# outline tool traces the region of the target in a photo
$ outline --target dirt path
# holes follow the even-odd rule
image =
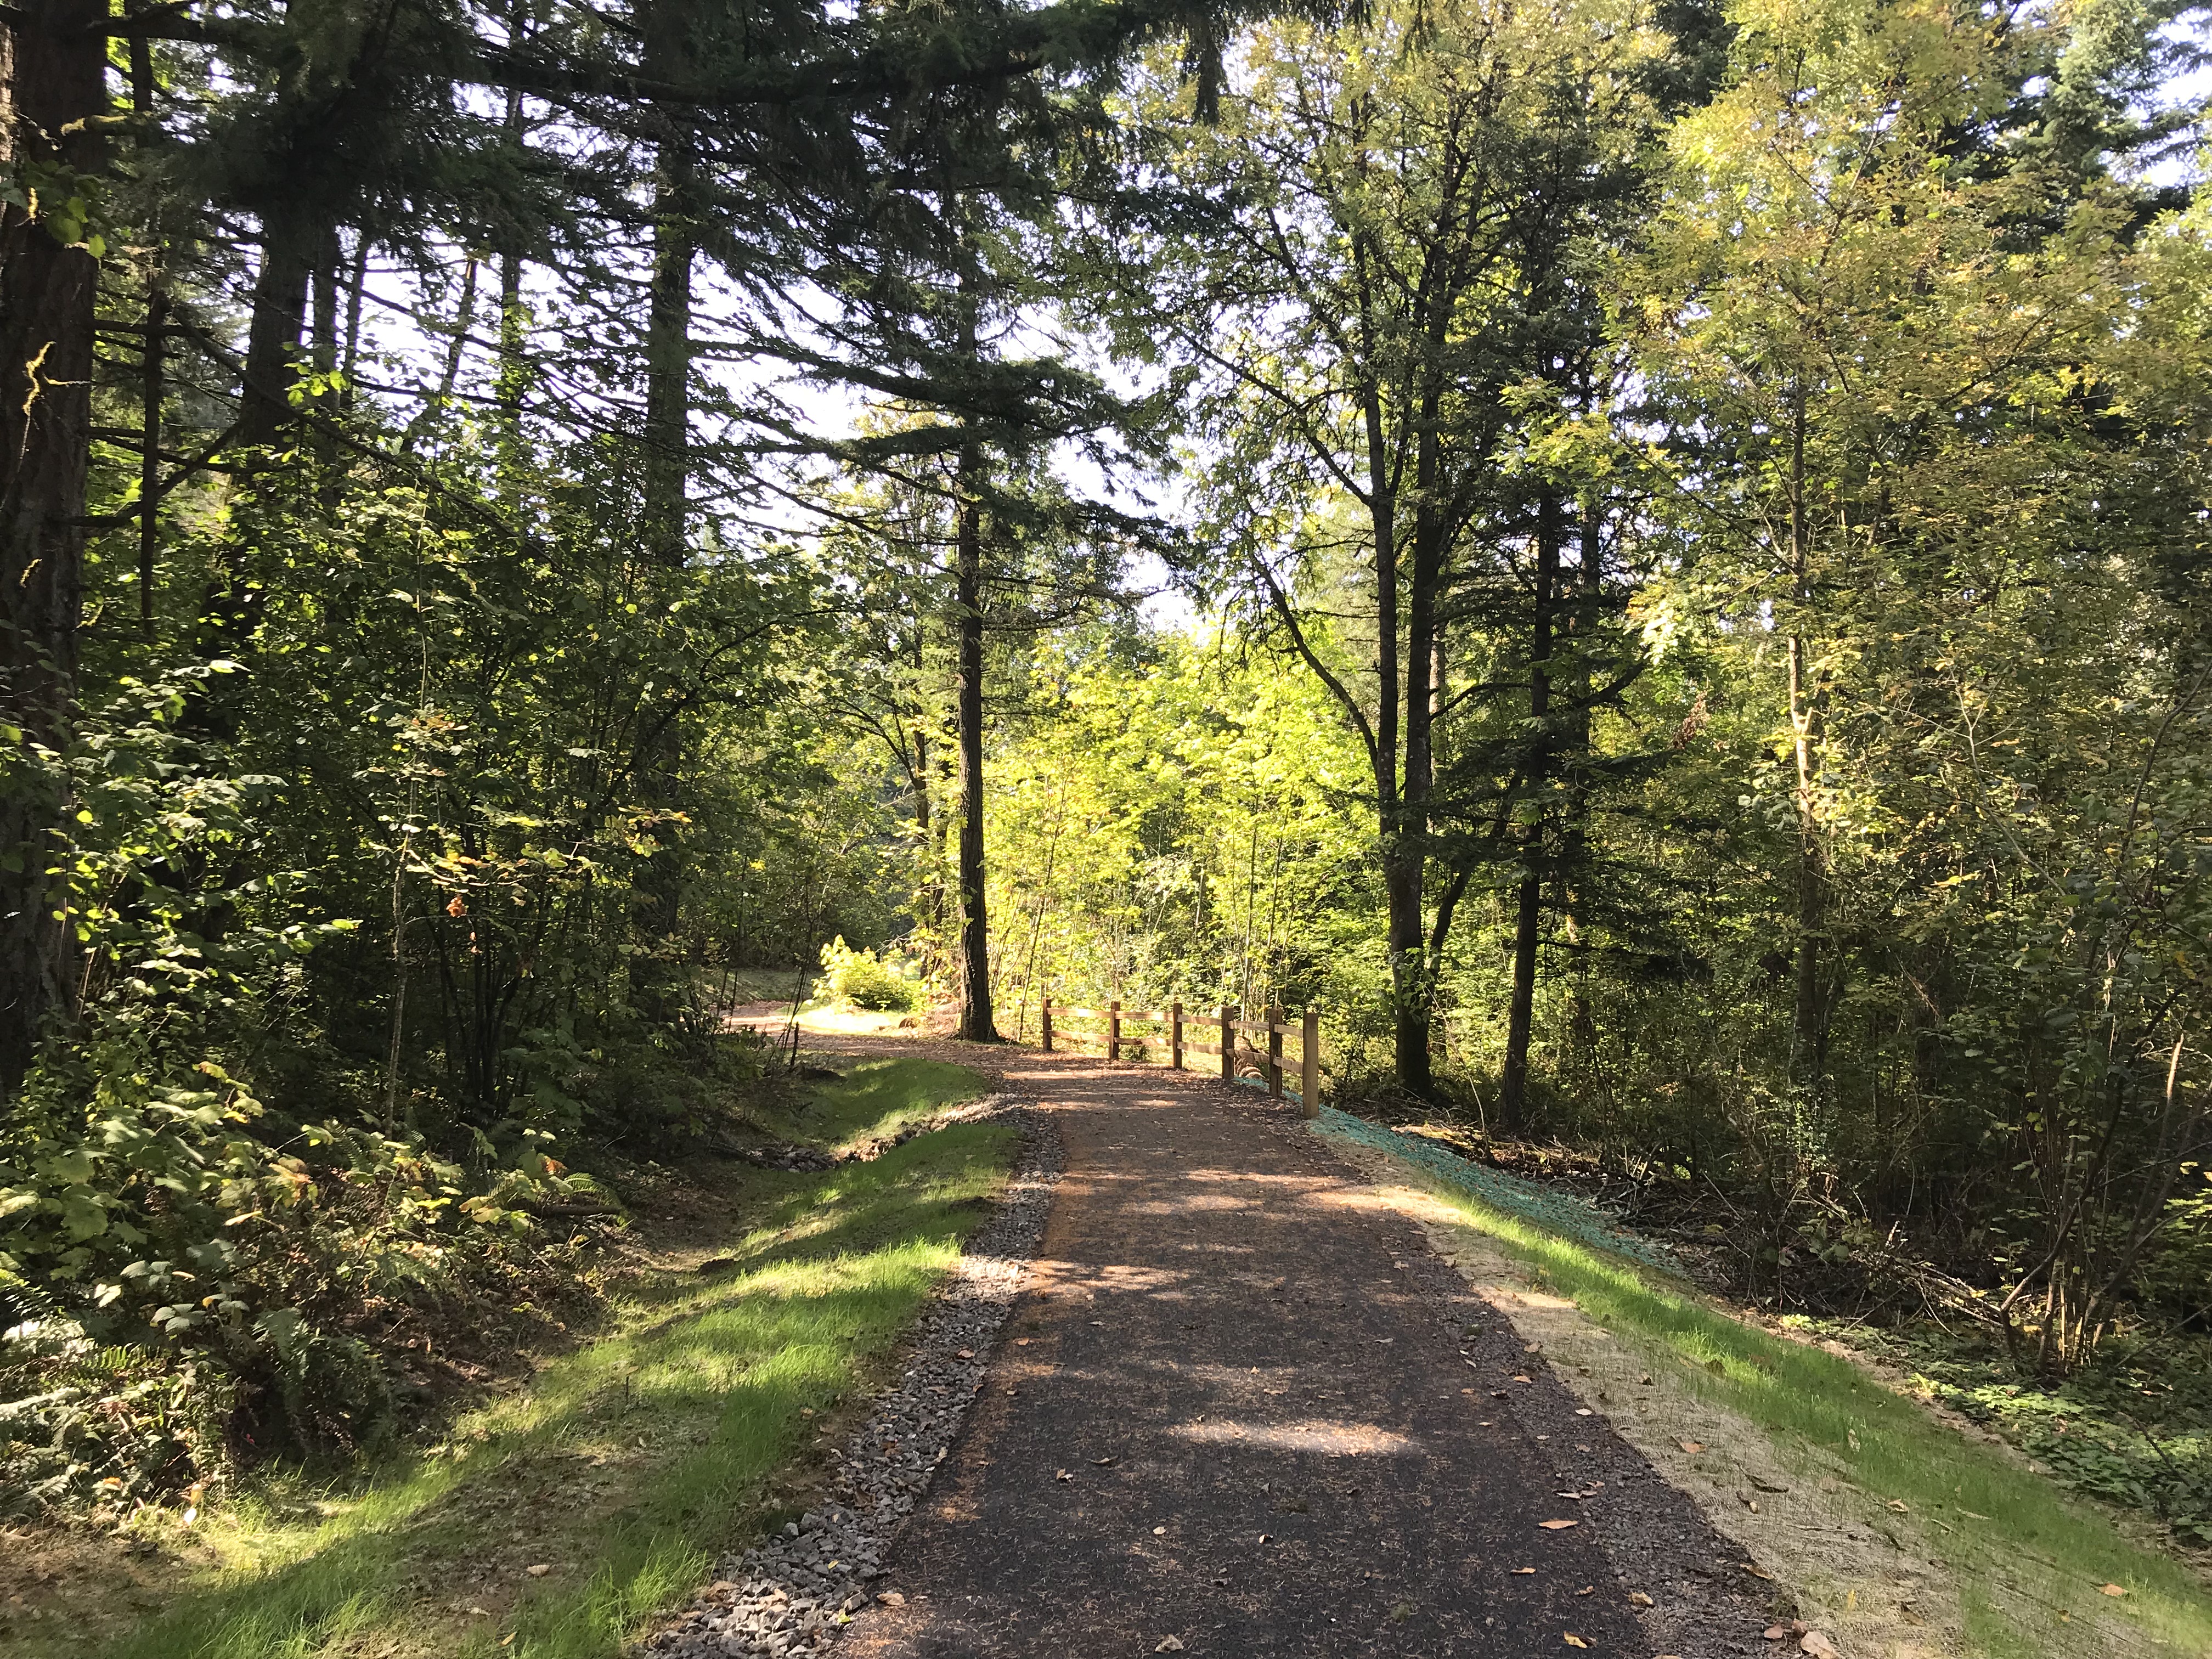
[[[1284,1110],[1219,1083],[1016,1049],[841,1036],[814,1039],[845,1053],[927,1053],[993,1071],[1055,1115],[1067,1165],[1039,1254],[962,1435],[892,1558],[886,1598],[856,1619],[840,1647],[847,1654],[932,1659],[1133,1654],[1480,1656],[1765,1653],[1766,1587],[1743,1577],[1741,1553],[1575,1400],[1407,1220],[1295,1130]]]

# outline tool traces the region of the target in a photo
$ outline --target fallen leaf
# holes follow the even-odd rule
[[[2108,1596],[2118,1597],[2125,1595],[2128,1592],[2124,1588],[2116,1583],[2108,1583],[2101,1587],[2101,1593]]]
[[[1909,1512],[1907,1504],[1901,1500],[1889,1500],[1887,1507],[1893,1511],[1901,1513]]]
[[[1176,1638],[1171,1635],[1163,1638],[1152,1651],[1156,1653],[1165,1652],[1177,1652],[1184,1650],[1184,1644]]]
[[[1024,1337],[1015,1339],[1015,1346],[1028,1346],[1032,1339]]]
[[[957,1357],[963,1359],[971,1359],[976,1357],[974,1351],[967,1349],[957,1350]]]
[[[1703,1443],[1689,1440],[1681,1440],[1677,1443],[1684,1452],[1692,1455],[1701,1454],[1706,1448]]]
[[[1152,1530],[1154,1536],[1165,1535],[1168,1529],[1164,1525],[1155,1527]]]
[[[1578,1408],[1574,1414],[1582,1417],[1589,1417],[1595,1414],[1591,1408]]]
[[[1629,1593],[1628,1600],[1632,1605],[1648,1607],[1655,1605],[1653,1599],[1646,1593],[1640,1590],[1633,1590]]]
[[[1091,1459],[1092,1465],[1103,1467],[1112,1465],[1116,1460],[1111,1456],[1108,1456]]]
[[[1827,1637],[1818,1632],[1808,1632],[1801,1639],[1799,1644],[1800,1650],[1806,1655],[1816,1656],[1818,1659],[1837,1659],[1838,1651]]]
[[[528,1575],[533,1577],[542,1577],[550,1574],[551,1568],[548,1564],[536,1564],[529,1566],[526,1570]]]
[[[1578,1596],[1585,1596],[1594,1594],[1594,1585],[1587,1585],[1575,1594]]]
[[[1554,1519],[1538,1523],[1540,1528],[1555,1531],[1575,1527],[1579,1524],[1578,1521],[1569,1519]]]
[[[1790,1633],[1784,1626],[1776,1626],[1768,1628],[1762,1632],[1764,1638],[1770,1641],[1780,1641]]]
[[[1742,1570],[1764,1581],[1773,1582],[1771,1574],[1753,1563],[1741,1563]]]
[[[1516,1374],[1510,1380],[1523,1383],[1529,1383],[1533,1381],[1529,1376],[1524,1374]]]
[[[1512,1570],[1512,1576],[1534,1575],[1537,1570],[1532,1566]]]
[[[895,1590],[880,1591],[876,1596],[877,1601],[884,1605],[896,1607],[904,1605],[906,1599],[903,1593]]]
[[[1059,1481],[1071,1481],[1073,1478],[1070,1471],[1064,1468],[1056,1470],[1054,1479]]]
[[[1578,1636],[1571,1632],[1564,1634],[1564,1640],[1566,1644],[1579,1649],[1586,1649],[1589,1644]]]

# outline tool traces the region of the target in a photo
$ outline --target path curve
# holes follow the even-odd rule
[[[1296,1127],[1291,1111],[1217,1081],[1073,1056],[889,1037],[827,1040],[846,1054],[931,1054],[995,1073],[1057,1120],[1066,1164],[1041,1245],[958,1439],[890,1557],[884,1595],[847,1629],[839,1651],[878,1659],[1054,1659],[1170,1652],[1448,1659],[1552,1654],[1723,1656],[1774,1650],[1758,1637],[1765,1613],[1736,1584],[1741,1553],[1559,1383],[1498,1314],[1470,1295],[1419,1231]]]

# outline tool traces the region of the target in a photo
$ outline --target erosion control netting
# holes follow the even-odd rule
[[[1402,1133],[1324,1105],[1312,1125],[1316,1129],[1389,1154],[1413,1164],[1451,1187],[1498,1209],[1569,1237],[1671,1273],[1681,1269],[1665,1246],[1632,1232],[1586,1200],[1540,1183],[1493,1170],[1454,1153],[1425,1138]]]

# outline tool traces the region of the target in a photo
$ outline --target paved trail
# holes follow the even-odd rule
[[[1689,1656],[1759,1651],[1759,1612],[1730,1584],[1741,1555],[1559,1385],[1491,1309],[1469,1297],[1413,1227],[1291,1128],[1286,1112],[1221,1085],[1013,1049],[973,1056],[1051,1110],[1064,1136],[1067,1166],[1038,1256],[960,1439],[902,1539],[884,1582],[905,1598],[860,1615],[839,1651],[893,1659],[1014,1659],[1146,1654],[1435,1656],[1572,1654]]]

